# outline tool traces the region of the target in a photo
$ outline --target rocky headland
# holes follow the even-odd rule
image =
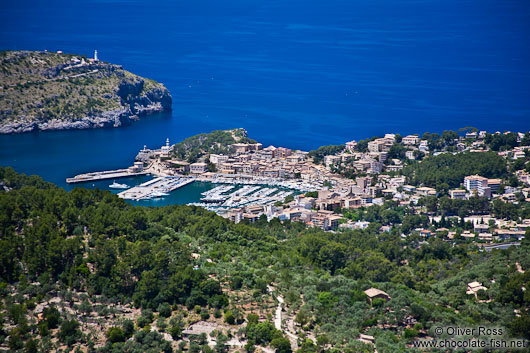
[[[172,98],[167,88],[161,83],[135,75],[125,70],[121,66],[70,54],[43,52],[15,51],[5,51],[0,53],[0,133],[20,133],[41,130],[58,130],[124,126],[148,114],[171,110]]]

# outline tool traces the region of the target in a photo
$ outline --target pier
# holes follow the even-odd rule
[[[75,177],[65,179],[67,183],[76,183],[83,182],[96,181],[108,179],[115,179],[125,177],[145,175],[149,173],[146,171],[138,171],[132,172],[128,169],[119,169],[117,170],[112,170],[108,171],[96,172],[89,173],[76,175]]]
[[[275,187],[266,187],[250,185],[245,185],[240,188],[233,190],[236,187],[229,184],[227,185],[221,185],[202,193],[201,201],[192,205],[197,205],[216,212],[225,210],[229,208],[240,207],[256,204],[264,206],[273,204],[278,201],[283,202],[287,196],[294,194],[294,190],[285,190]]]
[[[119,198],[138,201],[139,200],[145,200],[159,197],[168,196],[170,192],[193,182],[195,179],[180,177],[158,177],[127,190],[118,193]]]
[[[223,202],[230,197],[228,196],[230,195],[224,194],[227,192],[234,188],[235,188],[235,186],[229,185],[223,185],[202,193],[203,197],[202,196],[201,200],[208,203],[218,203]]]
[[[275,186],[299,191],[301,192],[316,191],[322,188],[321,183],[313,183],[295,180],[285,180],[277,178],[264,177],[236,174],[232,175],[220,174],[216,174],[210,177],[198,176],[197,175],[196,180],[218,184],[248,185]]]

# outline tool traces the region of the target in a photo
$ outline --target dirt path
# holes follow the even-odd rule
[[[278,295],[276,299],[278,300],[278,306],[276,310],[275,323],[275,325],[276,329],[281,330],[282,330],[281,324],[282,322],[282,308],[284,301],[283,297],[279,295]]]
[[[275,328],[281,331],[286,335],[287,335],[291,344],[292,349],[295,350],[298,348],[298,337],[290,331],[288,327],[284,329],[282,327],[282,311],[284,302],[284,298],[280,295],[277,295],[276,298],[278,302],[278,305],[276,309],[274,321]],[[269,293],[273,294],[273,288],[269,286],[267,288]],[[294,324],[293,327],[294,330]]]

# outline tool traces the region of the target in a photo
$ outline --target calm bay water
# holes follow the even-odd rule
[[[220,185],[207,182],[194,182],[181,188],[175,190],[167,196],[145,200],[136,201],[128,200],[129,203],[142,206],[152,206],[156,207],[177,204],[185,204],[199,202],[202,196],[201,193]],[[65,188],[70,189],[76,187],[107,189],[116,194],[124,190],[116,189],[109,189],[108,186],[113,183],[113,180],[105,180],[103,181],[91,182],[72,185],[65,184]],[[119,178],[119,183],[123,183],[129,186],[137,185],[152,179],[148,174],[147,176],[143,176],[123,178]]]
[[[488,131],[509,130],[529,131],[530,126],[530,53],[528,42],[530,31],[530,3],[526,0],[457,0],[275,1],[186,1],[164,0],[156,2],[107,0],[89,1],[32,1],[0,2],[0,49],[61,51],[91,55],[97,48],[100,59],[122,65],[129,71],[163,82],[174,96],[173,112],[147,117],[127,128],[37,133],[0,137],[0,165],[10,165],[21,172],[37,174],[64,187],[64,179],[77,173],[129,166],[142,145],[158,148],[168,136],[173,142],[197,133],[244,126],[252,137],[264,143],[304,149],[392,132],[407,133],[439,132],[471,125]]]

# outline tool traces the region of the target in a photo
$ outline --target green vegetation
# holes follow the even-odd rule
[[[307,192],[304,194],[306,197],[310,197],[317,198],[318,196],[318,191],[310,191],[312,192]]]
[[[378,138],[379,137],[374,136],[374,137],[358,141],[356,146],[356,150],[360,152],[368,152],[368,143]]]
[[[281,331],[277,330],[272,323],[268,322],[258,322],[258,318],[257,315],[251,314],[247,318],[248,323],[245,330],[249,341],[253,343],[266,346],[272,341],[276,339],[281,339],[282,335]]]
[[[227,154],[231,152],[231,145],[237,143],[255,143],[257,142],[247,137],[246,131],[242,129],[234,129],[232,130],[219,130],[208,133],[204,133],[187,138],[174,146],[174,156],[181,160],[186,160],[191,163],[196,162],[201,157],[209,153],[218,154]]]
[[[438,190],[445,190],[458,187],[462,182],[465,176],[477,174],[489,178],[499,178],[507,175],[506,160],[493,152],[479,152],[475,153],[466,153],[454,154],[446,153],[435,156],[426,157],[421,163],[417,163],[403,168],[403,173],[412,185],[422,185],[436,188]]]
[[[83,312],[90,311],[89,306],[72,317],[49,301],[58,296],[66,303],[71,293],[87,293],[86,301],[99,299],[93,310],[103,313],[117,303],[131,303],[143,311],[135,324],[131,320],[106,326],[106,342],[99,352],[171,352],[179,349],[150,328],[163,327],[174,338],[181,338],[185,314],[198,318],[210,313],[232,326],[243,323],[242,304],[229,290],[251,291],[258,301],[267,293],[267,284],[284,295],[287,310],[298,325],[300,352],[370,352],[375,348],[357,340],[360,333],[374,335],[378,352],[414,352],[407,344],[413,339],[433,335],[434,326],[503,326],[515,337],[528,336],[530,298],[521,288],[530,288],[530,241],[524,240],[520,247],[483,253],[465,239],[449,243],[438,236],[425,239],[413,234],[403,239],[400,234],[429,221],[426,216],[408,214],[403,206],[390,202],[383,206],[357,210],[352,217],[368,219],[374,224],[364,230],[352,230],[333,233],[306,227],[302,224],[261,219],[254,224],[243,222],[235,224],[201,208],[184,206],[145,208],[132,206],[107,191],[79,189],[67,192],[37,178],[16,174],[11,168],[0,168],[0,183],[10,191],[0,191],[0,340],[8,340],[12,350],[37,347],[38,351],[51,351],[60,344],[88,347],[88,351],[95,352],[90,346],[93,336],[83,330]],[[269,345],[279,352],[289,352],[288,339],[269,321],[247,314],[247,326],[242,331],[249,351],[256,345]],[[363,291],[373,286],[388,293],[392,299],[368,301]],[[478,297],[465,294],[467,282],[479,281],[488,289]],[[189,351],[209,351],[200,337],[189,344]],[[36,321],[36,305],[44,305],[42,320]],[[394,225],[388,233],[378,231],[382,222]],[[226,336],[218,336],[219,351],[225,350]],[[199,260],[190,255],[195,252],[202,256]],[[308,337],[309,332],[317,338],[315,342]],[[516,271],[517,263],[525,272]],[[396,225],[401,218],[404,226]]]
[[[485,143],[494,151],[502,151],[511,149],[516,146],[519,146],[517,135],[516,133],[508,133],[506,134],[487,134],[485,139]]]
[[[320,164],[323,160],[324,157],[328,155],[333,155],[343,151],[346,147],[343,145],[329,145],[325,146],[322,146],[315,150],[310,151],[308,155],[310,157],[312,157],[315,164]]]

